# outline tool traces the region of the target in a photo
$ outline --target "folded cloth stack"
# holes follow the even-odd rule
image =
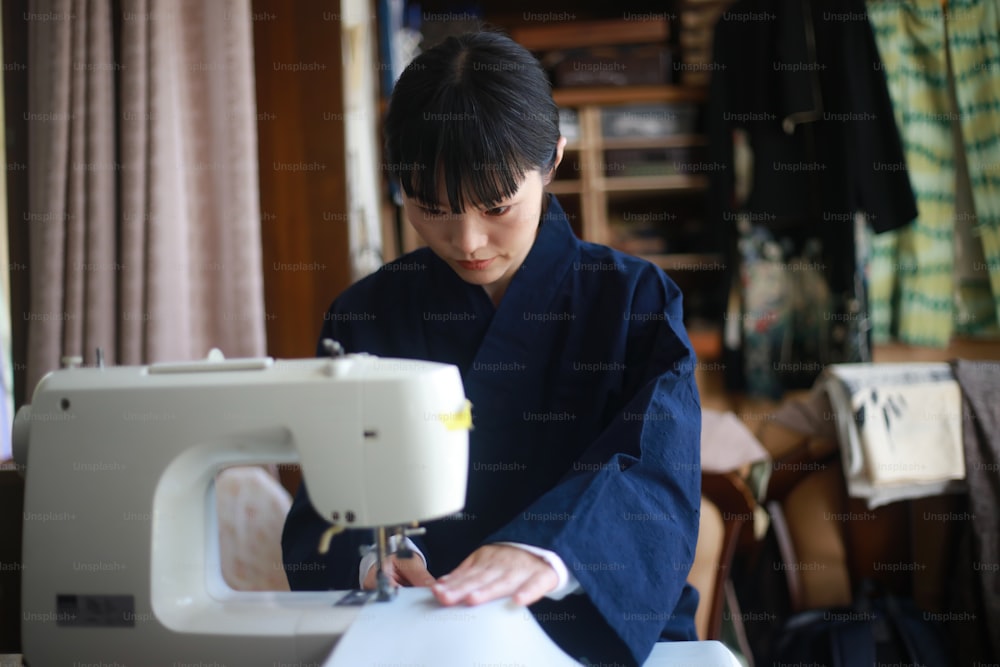
[[[819,381],[829,396],[836,421],[844,470],[849,496],[866,499],[869,509],[900,500],[965,491],[965,463],[962,440],[962,393],[948,363],[900,363],[896,364],[836,364],[828,367]]]

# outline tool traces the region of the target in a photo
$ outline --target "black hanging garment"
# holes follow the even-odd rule
[[[916,218],[916,207],[880,59],[862,0],[814,3],[809,0],[740,0],[722,15],[714,33],[714,65],[706,122],[711,160],[724,166],[710,173],[711,220],[730,239],[727,262],[739,304],[726,315],[729,388],[776,396],[789,389],[809,386],[827,363],[870,360],[865,291],[863,232],[866,223],[877,233],[902,227]],[[737,166],[749,165],[749,179],[737,179]]]

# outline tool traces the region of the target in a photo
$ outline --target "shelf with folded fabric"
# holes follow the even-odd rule
[[[629,4],[627,10],[604,3],[481,3],[474,12],[454,14],[444,0],[434,0],[421,8],[430,17],[456,16],[455,21],[424,21],[421,28],[428,43],[438,41],[448,29],[467,29],[472,17],[505,31],[536,55],[553,84],[552,96],[559,109],[559,129],[567,140],[563,161],[546,190],[558,197],[577,235],[585,241],[604,244],[637,256],[650,256],[669,273],[685,292],[685,318],[709,319],[724,311],[715,285],[725,279],[726,271],[716,270],[726,240],[704,223],[710,166],[703,117],[709,97],[708,68],[700,61],[710,55],[712,20],[730,0],[686,0],[665,5],[649,0]]]
[[[655,210],[670,211],[683,198],[703,197],[708,184],[705,159],[707,140],[700,132],[699,121],[701,102],[705,99],[703,89],[666,85],[639,85],[604,88],[561,88],[553,92],[560,109],[560,127],[572,139],[568,147],[574,148],[574,169],[578,170],[583,218],[581,226],[586,240],[607,244],[615,238],[611,230],[616,202],[653,197],[660,198],[655,204],[636,203],[646,217],[655,216]]]
[[[684,293],[684,322],[699,323],[692,338],[699,361],[719,359],[721,347],[721,314],[726,276],[721,239],[705,227],[704,216],[708,183],[707,138],[702,134],[700,118],[704,97],[703,89],[666,86],[622,86],[611,95],[602,90],[556,90],[554,96],[562,106],[561,123],[573,135],[574,178],[578,178],[581,208],[580,233],[585,240],[602,243],[648,260],[665,270]]]

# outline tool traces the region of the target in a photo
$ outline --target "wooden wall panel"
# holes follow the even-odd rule
[[[341,26],[338,2],[315,0],[253,0],[255,60],[259,141],[263,260],[268,353],[278,358],[313,356],[324,313],[333,299],[350,283],[348,252],[341,51]]]

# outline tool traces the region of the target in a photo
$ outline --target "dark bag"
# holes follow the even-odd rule
[[[922,665],[929,667],[947,667],[953,664],[945,635],[939,624],[933,621],[909,599],[891,596],[872,598],[862,594],[852,607],[812,610],[796,614],[787,620],[777,638],[769,664],[817,664],[832,667],[871,667],[876,664]]]

